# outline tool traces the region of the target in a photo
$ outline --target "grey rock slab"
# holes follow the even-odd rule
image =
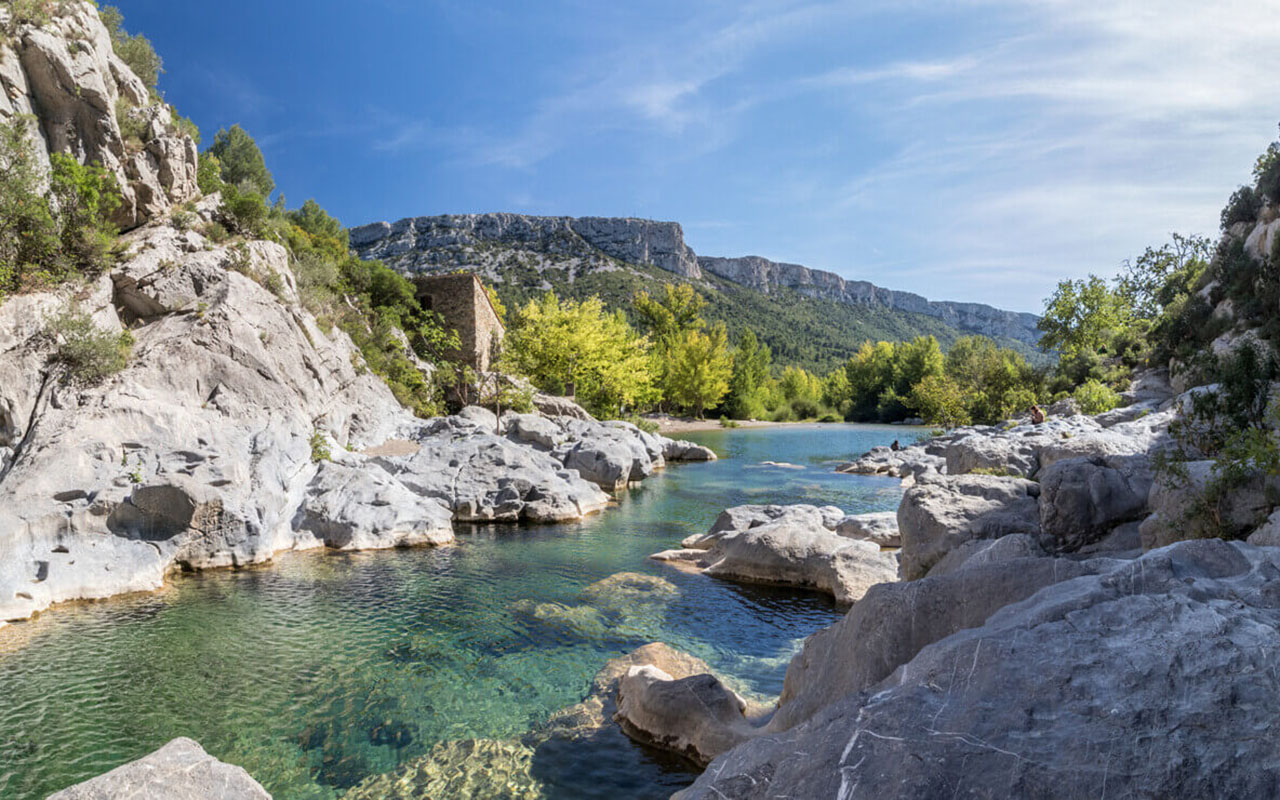
[[[1146,455],[1063,459],[1055,462],[1041,472],[1039,480],[1041,486],[1040,503],[1041,545],[1052,552],[1076,551],[1099,540],[1120,524],[1145,517],[1154,475],[1150,460]]]
[[[1273,587],[1280,568],[1276,550],[1214,540],[1180,542],[1104,571],[1055,583],[992,614],[983,624],[934,641],[882,681],[826,705],[803,723],[775,735],[752,739],[715,760],[692,787],[676,795],[683,800],[710,798],[851,797],[903,798],[963,796],[1045,798],[1107,797],[1271,797],[1280,792],[1280,753],[1269,735],[1280,688],[1274,677],[1280,666],[1280,607]]]
[[[906,491],[897,513],[902,546],[902,572],[905,579],[912,580],[922,577],[951,550],[972,539],[994,539],[1018,532],[1038,536],[1040,532],[1038,497],[1040,486],[1026,479],[983,475],[944,475],[917,484]]]
[[[149,755],[121,766],[109,772],[50,795],[49,800],[122,800],[126,798],[144,798],[152,800],[270,800],[271,795],[242,768],[222,762],[205,752],[198,743],[188,738],[181,737],[172,740]]]
[[[901,543],[896,511],[867,513],[847,516],[838,522],[835,528],[836,533],[847,538],[866,540],[883,547],[900,547]]]

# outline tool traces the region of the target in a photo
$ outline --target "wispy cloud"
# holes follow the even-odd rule
[[[611,8],[594,47],[565,55],[558,77],[519,113],[501,120],[445,122],[408,118],[385,124],[372,147],[389,155],[427,146],[473,169],[532,174],[593,148],[637,161],[630,168],[645,192],[680,192],[678,177],[697,170],[704,199],[719,191],[744,219],[686,226],[710,254],[757,252],[936,297],[993,302],[1034,311],[1059,277],[1108,270],[1174,230],[1212,233],[1218,208],[1273,133],[1280,107],[1280,1],[1191,0],[958,0],[954,3],[761,0],[745,3],[713,0],[691,5],[658,33],[637,34],[627,23],[630,7]],[[726,209],[706,201],[687,216],[726,220]],[[650,186],[648,176],[667,169],[676,178]]]

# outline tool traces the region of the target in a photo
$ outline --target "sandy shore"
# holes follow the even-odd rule
[[[674,417],[667,415],[645,415],[645,419],[657,423],[662,434],[723,429],[718,419],[696,419],[689,417]],[[753,420],[736,420],[736,427],[743,428],[773,427],[786,425],[805,424],[797,422],[780,422]]]

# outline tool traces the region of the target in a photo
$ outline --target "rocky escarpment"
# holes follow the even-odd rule
[[[671,461],[715,458],[708,449],[647,434],[625,423],[507,413],[500,419],[480,407],[433,421],[415,418],[398,404],[385,384],[365,368],[359,352],[341,330],[321,326],[299,301],[284,247],[263,241],[219,246],[194,231],[155,222],[124,236],[125,254],[114,271],[85,286],[11,297],[0,305],[0,621],[22,619],[57,602],[158,588],[172,571],[263,563],[284,550],[318,547],[353,549],[449,543],[455,521],[571,521],[606,507],[610,492],[642,479]],[[68,341],[49,324],[68,308],[79,308],[108,337],[127,331],[136,344],[126,369],[94,385],[77,380],[58,353]],[[194,216],[207,222],[220,214],[217,196],[199,203]]]
[[[1008,311],[982,304],[945,301],[932,301],[912,293],[881,288],[867,281],[847,280],[836,274],[795,264],[774,262],[757,256],[732,258],[699,256],[698,264],[704,271],[766,293],[781,287],[791,288],[807,296],[828,299],[847,304],[877,305],[934,317],[962,331],[1036,344],[1041,334],[1037,327],[1039,318],[1033,314]]]
[[[67,0],[57,5],[57,13],[43,26],[23,24],[0,45],[0,121],[29,116],[38,154],[67,153],[83,163],[97,162],[116,177],[123,200],[114,220],[124,228],[132,228],[197,195],[196,177],[197,151],[195,141],[175,128],[172,108],[151,96],[147,86],[113,51],[111,39],[93,4],[82,0]],[[127,140],[120,127],[120,116],[131,117],[139,137]],[[13,9],[0,5],[0,28],[8,28]]]
[[[629,218],[573,217],[540,217],[503,213],[406,218],[394,223],[379,222],[350,229],[351,246],[364,259],[379,259],[405,272],[426,272],[443,267],[455,267],[457,258],[486,245],[501,243],[555,255],[588,259],[600,254],[629,263],[650,264],[689,278],[700,277],[697,257],[686,244],[680,224]]]
[[[512,268],[540,271],[552,265],[568,265],[572,273],[618,268],[613,261],[654,266],[694,280],[709,274],[766,294],[782,288],[793,289],[801,294],[853,306],[875,306],[932,317],[960,331],[1033,344],[1039,340],[1036,315],[1000,310],[983,304],[931,301],[914,294],[884,289],[864,281],[848,281],[833,273],[754,257],[728,258],[698,256],[685,244],[680,224],[627,218],[537,217],[506,213],[406,218],[394,223],[379,222],[351,229],[351,246],[361,257],[381,260],[402,271],[411,273],[470,268],[497,282]]]

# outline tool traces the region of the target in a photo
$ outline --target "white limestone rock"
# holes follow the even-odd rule
[[[849,538],[869,541],[881,547],[901,547],[901,542],[896,511],[868,513],[846,516],[837,523],[835,530],[839,535]]]
[[[205,752],[196,741],[179,736],[149,755],[121,766],[104,774],[50,795],[49,800],[114,800],[118,798],[144,798],[156,800],[272,800],[267,791],[241,767],[222,762]]]
[[[1040,533],[1038,498],[1040,486],[1026,479],[983,475],[944,475],[915,485],[905,493],[897,514],[902,546],[902,575],[906,580],[921,578],[950,551],[972,539],[996,539],[1010,534],[1023,533],[1038,537]]]

